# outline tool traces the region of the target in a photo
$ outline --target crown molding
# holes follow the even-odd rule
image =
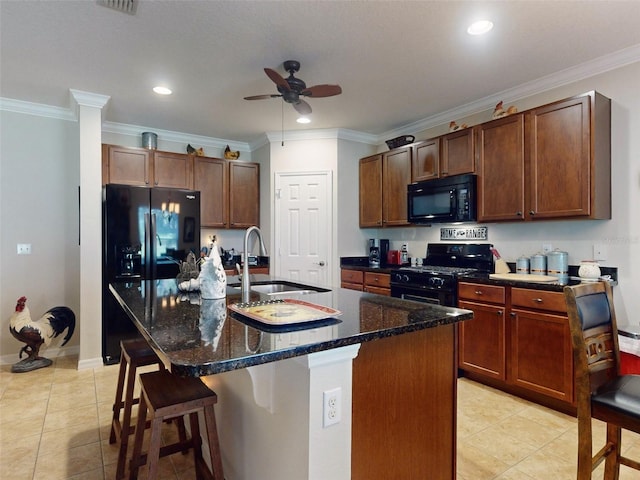
[[[362,132],[346,129],[309,129],[311,130],[279,131],[266,132],[266,137],[268,142],[275,143],[282,141],[320,140],[331,139],[352,141],[374,145],[378,143],[378,136]]]
[[[141,133],[151,131],[155,133],[164,140],[182,143],[186,142],[196,144],[203,147],[218,148],[223,149],[228,145],[231,150],[250,153],[252,150],[247,142],[239,142],[185,133],[165,130],[149,127],[111,122],[103,122],[102,127],[103,132],[140,137]]]
[[[67,121],[77,121],[77,119],[71,110],[67,108],[57,107],[41,104],[31,102],[0,97],[0,111],[5,111],[17,113],[52,118]]]
[[[415,122],[410,123],[386,132],[378,136],[378,144],[383,143],[385,139],[393,138],[410,133],[415,133],[448,123],[453,119],[471,115],[494,108],[496,103],[502,100],[508,103],[591,77],[640,61],[640,44],[639,44],[595,59],[522,84],[518,86],[437,114]]]

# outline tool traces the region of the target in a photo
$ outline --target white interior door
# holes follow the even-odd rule
[[[277,256],[275,271],[277,276],[297,281],[328,285],[332,277],[330,257],[331,253],[332,225],[331,219],[332,205],[332,185],[330,172],[310,173],[277,173],[275,180],[275,201],[274,250]]]

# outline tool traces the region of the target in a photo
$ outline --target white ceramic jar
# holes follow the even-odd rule
[[[582,260],[579,266],[578,274],[581,279],[589,281],[593,281],[598,280],[601,274],[600,266],[597,261],[593,260]]]

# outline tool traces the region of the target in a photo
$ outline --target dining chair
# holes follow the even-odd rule
[[[567,306],[573,349],[578,426],[578,451],[577,480],[591,480],[593,471],[605,460],[604,480],[619,480],[620,464],[640,471],[640,462],[622,455],[621,441],[623,429],[640,433],[640,375],[621,375],[619,367],[620,361],[617,326],[611,287],[608,282],[595,282],[563,287]],[[592,438],[592,418],[606,423],[606,442],[594,456]]]

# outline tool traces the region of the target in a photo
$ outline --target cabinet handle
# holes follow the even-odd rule
[[[475,295],[482,296],[483,294],[483,292],[479,290],[477,290],[473,293],[475,293]]]
[[[498,316],[502,316],[503,315],[503,311],[500,310],[496,312],[497,317]]]
[[[543,299],[541,298],[536,298],[532,299],[533,302],[538,303],[538,304],[543,303]]]
[[[529,214],[533,216],[534,214],[535,216],[535,211],[531,210],[530,209]]]
[[[516,313],[512,312],[510,314],[511,317],[516,317]]]
[[[517,211],[516,214],[516,216],[522,216],[522,211]]]

